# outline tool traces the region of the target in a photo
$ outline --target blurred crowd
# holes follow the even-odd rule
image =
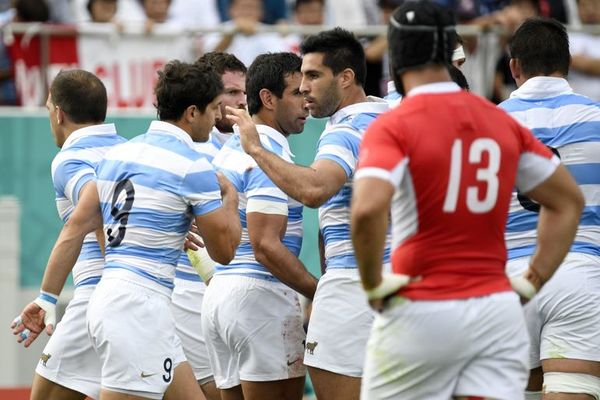
[[[219,33],[204,34],[195,56],[199,56],[208,51],[226,51],[234,54],[248,66],[258,54],[268,51],[297,51],[302,36],[298,34],[263,33],[260,28],[266,24],[328,25],[352,28],[385,24],[391,13],[404,0],[0,0],[0,28],[12,22],[40,22],[56,24],[114,24],[119,32],[129,26],[141,26],[148,35],[159,25],[189,28],[219,29]],[[497,102],[504,100],[515,87],[508,66],[509,56],[505,50],[510,35],[526,18],[539,15],[553,18],[572,27],[600,23],[600,0],[436,0],[441,4],[454,10],[459,24],[472,24],[485,29],[500,27],[505,34],[495,44],[498,53],[490,98]],[[575,91],[600,100],[600,36],[573,32],[570,36],[573,61],[570,79]],[[381,96],[385,95],[389,74],[387,69],[386,36],[363,38],[368,64],[367,94]],[[4,45],[0,43],[0,105],[14,105],[17,101],[12,78],[12,67]],[[464,50],[468,57],[476,54],[479,44],[476,36],[464,36]]]

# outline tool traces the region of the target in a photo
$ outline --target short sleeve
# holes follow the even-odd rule
[[[357,161],[360,142],[360,135],[356,132],[346,129],[336,129],[336,130],[325,132],[318,142],[317,151],[314,161],[326,159],[333,161],[340,165],[344,170],[348,178],[352,176],[356,168]]]
[[[85,184],[95,179],[95,174],[94,167],[89,163],[83,160],[61,156],[56,158],[53,164],[53,174],[52,176],[55,190],[57,197],[63,197],[67,199],[74,205],[78,204],[79,194]]]
[[[557,157],[526,128],[516,123],[519,132],[522,148],[520,156],[516,180],[516,187],[523,193],[530,191],[548,178],[556,169],[560,163],[559,157]]]
[[[182,182],[180,195],[183,197],[185,202],[190,205],[195,216],[200,216],[220,208],[222,204],[221,192],[216,173],[211,164],[205,158],[200,158],[195,161],[187,172]]]
[[[367,130],[360,147],[358,170],[354,179],[360,179],[364,177],[375,177],[386,180],[395,186],[399,184],[402,178],[404,171],[404,167],[408,160],[405,142],[402,138],[403,130],[402,124],[396,122],[391,123],[389,116],[385,116],[375,121]],[[394,127],[392,131],[390,125]]]
[[[288,197],[280,188],[276,186],[266,174],[258,167],[253,167],[247,173],[245,190],[248,201],[253,200],[259,200],[271,202],[283,203],[287,205]]]

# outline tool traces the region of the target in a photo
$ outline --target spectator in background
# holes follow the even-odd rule
[[[286,21],[288,16],[288,10],[286,0],[260,0],[263,7],[263,11],[261,19],[261,22],[268,24],[275,24],[281,22]],[[217,4],[220,16],[222,21],[225,21],[236,18],[231,13],[230,7],[231,7],[232,0],[217,0]]]
[[[600,36],[590,34],[583,32],[571,32],[569,36],[571,59],[572,60],[571,71],[569,75],[569,81],[572,87],[575,92],[589,97],[600,102]],[[582,24],[600,24],[600,0],[577,0],[577,6],[580,20]]]
[[[117,0],[88,0],[87,7],[90,17],[91,22],[100,23],[110,23],[115,21],[115,17],[117,12]]]
[[[293,18],[296,25],[324,25],[325,0],[296,0],[294,4],[294,13]],[[300,44],[305,37],[305,36],[297,33],[287,35],[284,39],[286,41],[289,51],[300,54]]]
[[[155,24],[162,24],[167,22],[168,16],[168,10],[172,0],[140,0],[144,12],[146,17],[145,26],[145,31],[149,34],[154,28]]]
[[[262,27],[261,21],[263,14],[263,2],[260,0],[230,0],[229,5],[229,14],[233,19],[222,24],[226,29],[226,33],[222,34],[213,34],[205,36],[204,50],[207,51],[227,52],[233,54],[237,57],[246,65],[250,65],[255,57],[266,52],[282,52],[288,49],[284,40],[278,33],[261,33],[257,31]]]
[[[15,22],[47,22],[50,17],[50,11],[48,4],[45,0],[14,0],[11,8],[2,13],[3,17],[0,17],[0,21],[3,20],[6,22],[0,24],[0,29],[5,23]],[[5,47],[4,40],[0,41],[0,105],[18,105],[18,100],[16,88],[14,80],[14,72],[12,62],[7,48]]]

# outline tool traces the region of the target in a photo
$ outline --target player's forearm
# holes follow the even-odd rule
[[[351,224],[352,238],[356,258],[362,283],[365,290],[373,289],[381,283],[382,277],[382,271],[383,257],[387,234],[388,220],[388,214],[386,209],[384,211],[371,214],[362,214],[353,213]]]
[[[578,227],[581,211],[581,205],[577,203],[568,203],[558,210],[552,210],[542,207],[540,212],[537,233],[537,243],[536,250],[532,257],[530,265],[540,276],[545,283],[554,273],[568,252],[571,246]]]
[[[302,262],[280,242],[276,242],[267,244],[256,246],[255,255],[257,261],[263,265],[279,280],[294,290],[308,298],[313,299],[317,284],[317,279],[308,272]]]
[[[69,225],[65,225],[52,251],[45,270],[41,286],[41,290],[58,296],[61,292],[68,276],[76,262],[80,252],[84,238],[86,233],[74,231]]]
[[[259,166],[278,187],[289,196],[307,206],[316,208],[323,204],[327,199],[322,196],[321,184],[314,169],[290,163],[273,153],[259,146],[258,148],[250,154],[255,160]]]

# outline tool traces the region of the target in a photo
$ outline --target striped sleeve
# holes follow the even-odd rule
[[[204,158],[200,158],[195,160],[183,179],[181,187],[181,195],[187,204],[191,206],[194,215],[198,216],[206,214],[221,207],[222,202],[220,188],[215,171],[210,163]]]
[[[246,193],[248,200],[259,200],[271,202],[283,203],[287,204],[288,196],[272,182],[270,178],[258,167],[254,167],[248,171],[246,186]]]
[[[68,199],[74,205],[78,204],[79,194],[84,185],[95,178],[94,168],[92,164],[84,160],[62,156],[60,152],[58,157],[56,158],[53,167],[53,176],[52,176],[57,197],[63,197]]]
[[[340,165],[344,170],[348,178],[352,176],[356,168],[358,158],[358,154],[361,136],[347,127],[346,129],[338,129],[329,132],[325,132],[318,142],[317,153],[315,157],[315,161],[325,159],[333,161]]]
[[[556,169],[560,163],[559,158],[554,155],[550,149],[533,136],[533,134],[526,128],[519,125],[519,129],[522,145],[522,151],[519,160],[516,182],[516,187],[523,193],[530,191],[547,179]]]

